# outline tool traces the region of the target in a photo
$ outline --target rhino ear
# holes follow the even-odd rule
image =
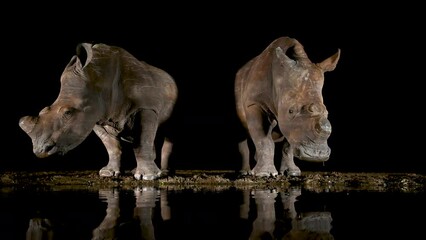
[[[32,131],[36,123],[36,118],[34,117],[28,116],[24,116],[26,117],[21,117],[19,121],[19,125],[21,128],[23,130],[28,134]]]
[[[77,45],[76,49],[77,63],[80,64],[79,67],[84,68],[91,60],[93,55],[92,48],[92,44],[88,43],[82,43]]]
[[[276,58],[273,58],[279,60],[280,64],[284,65],[285,66],[293,67],[297,62],[286,55],[282,49],[280,48],[282,47],[277,47],[275,50],[275,54]]]
[[[333,71],[335,68],[339,60],[340,56],[340,49],[338,49],[337,53],[336,53],[332,56],[319,63],[317,63],[317,67],[318,65],[324,72]]]

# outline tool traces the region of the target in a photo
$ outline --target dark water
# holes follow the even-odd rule
[[[111,189],[92,190],[82,189],[26,189],[0,188],[0,240],[15,239],[191,239],[423,239],[426,233],[425,208],[425,193],[349,191],[337,192],[322,192],[318,193],[295,188],[289,189],[238,189],[234,188],[214,189],[158,189],[150,187],[129,190]]]

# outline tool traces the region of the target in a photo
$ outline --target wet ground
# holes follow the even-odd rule
[[[123,173],[121,177],[109,178],[99,177],[98,171],[53,171],[47,172],[43,171],[37,172],[6,172],[0,173],[0,186],[31,187],[95,188],[118,187],[125,189],[132,189],[139,186],[155,186],[159,188],[210,188],[217,189],[233,187],[239,188],[250,187],[258,187],[263,189],[268,188],[297,186],[312,191],[321,191],[336,192],[352,190],[363,190],[381,192],[394,191],[412,193],[425,191],[426,176],[422,174],[410,173],[377,173],[361,172],[357,173],[337,172],[302,172],[302,175],[298,177],[290,177],[284,176],[260,178],[248,176],[244,177],[238,176],[232,171],[223,171],[217,170],[213,171],[197,170],[177,170],[173,176],[164,177],[153,181],[135,180],[130,171]]]

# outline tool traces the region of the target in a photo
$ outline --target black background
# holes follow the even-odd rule
[[[71,2],[62,6],[33,4],[26,4],[4,8],[9,17],[2,20],[3,83],[2,94],[3,111],[2,115],[3,149],[0,164],[1,169],[98,169],[107,163],[107,154],[99,139],[93,133],[79,146],[64,156],[38,160],[33,154],[30,138],[18,127],[18,119],[25,115],[36,115],[43,107],[52,104],[59,92],[59,78],[65,66],[74,54],[76,45],[82,42],[103,43],[123,47],[139,59],[165,70],[174,77],[179,88],[180,100],[178,111],[178,133],[173,160],[178,168],[213,169],[233,168],[239,164],[236,141],[236,124],[233,100],[233,84],[235,73],[246,62],[257,55],[273,40],[282,36],[294,37],[303,44],[308,55],[313,62],[319,62],[332,55],[340,48],[341,57],[336,69],[326,73],[323,94],[333,131],[328,143],[332,150],[331,159],[324,164],[296,161],[302,170],[335,171],[424,172],[423,133],[423,115],[424,49],[422,16],[417,7],[409,4],[369,6],[359,1],[339,3],[305,3],[297,4],[281,1],[258,4],[238,3],[215,5],[202,1],[197,3],[177,4],[164,3],[150,4],[101,3],[90,5]],[[133,167],[132,154],[125,153],[124,166]]]

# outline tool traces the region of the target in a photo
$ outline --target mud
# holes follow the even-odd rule
[[[120,177],[108,178],[100,177],[97,171],[53,171],[47,172],[43,171],[35,172],[6,172],[0,173],[0,187],[29,188],[56,188],[83,189],[112,188],[132,189],[136,187],[153,186],[160,188],[177,189],[191,188],[194,189],[198,188],[219,189],[226,189],[231,187],[240,188],[285,188],[297,186],[307,190],[320,192],[324,191],[331,192],[337,192],[355,190],[377,191],[382,192],[387,191],[408,192],[412,193],[425,191],[426,176],[422,174],[408,173],[370,173],[366,172],[358,173],[332,172],[303,172],[301,176],[297,177],[291,177],[283,176],[258,178],[250,176],[238,176],[232,171],[179,170],[178,170],[171,176],[163,177],[159,179],[151,181],[139,180],[134,179],[130,171],[123,173]]]

